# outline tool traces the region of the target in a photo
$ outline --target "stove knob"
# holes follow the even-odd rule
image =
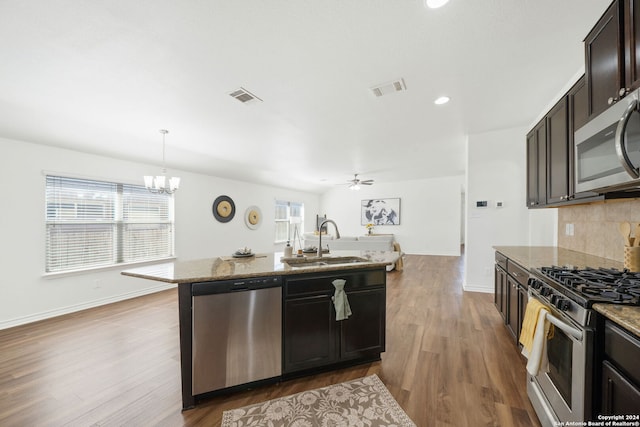
[[[544,286],[540,291],[541,294],[546,297],[552,294],[552,289],[548,287]]]
[[[536,290],[541,288],[540,287],[542,286],[542,282],[536,279],[531,278],[530,281],[529,286]]]
[[[567,311],[570,309],[571,305],[570,301],[566,299],[562,298],[558,298],[555,303],[556,308],[557,308],[562,311]]]

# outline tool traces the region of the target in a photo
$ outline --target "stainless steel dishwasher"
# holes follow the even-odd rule
[[[280,376],[281,372],[282,346],[282,280],[280,276],[224,281],[193,283],[192,288],[193,341],[192,346],[192,391],[195,395]]]

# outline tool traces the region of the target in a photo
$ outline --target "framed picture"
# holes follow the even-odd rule
[[[400,198],[389,198],[387,199],[378,199],[362,200],[361,205],[361,225],[365,225],[372,222],[375,226],[382,225],[400,225]]]

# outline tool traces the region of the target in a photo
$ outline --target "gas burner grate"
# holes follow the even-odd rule
[[[563,287],[577,293],[591,302],[608,302],[620,304],[640,305],[640,273],[610,268],[588,268],[581,269],[570,267],[551,266],[539,268],[542,274],[552,279]]]

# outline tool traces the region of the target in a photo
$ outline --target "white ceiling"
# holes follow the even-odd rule
[[[0,136],[161,165],[161,128],[167,128],[167,166],[229,178],[321,193],[360,172],[362,178],[385,182],[461,174],[465,169],[464,135],[530,124],[584,64],[583,39],[611,0],[454,0],[439,10],[426,9],[420,0],[0,0]],[[368,88],[403,77],[408,90],[375,98]],[[227,94],[242,86],[264,100],[260,103],[244,105]],[[446,106],[434,106],[433,100],[444,93],[452,98]]]

